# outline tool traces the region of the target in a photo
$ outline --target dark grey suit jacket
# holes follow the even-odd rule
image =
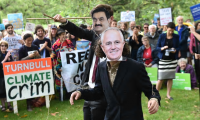
[[[119,66],[113,86],[114,87],[111,86],[108,73],[106,60],[103,62],[99,64],[97,71],[95,86],[96,87],[92,89],[88,89],[80,90],[81,94],[81,98],[90,101],[97,100],[101,98],[103,96],[105,96],[107,103],[107,107],[106,111],[105,120],[143,120],[143,115],[141,103],[141,95],[143,91],[144,93],[148,99],[155,98],[157,98],[160,104],[161,97],[160,96],[158,91],[153,86],[153,92],[156,94],[152,94],[152,85],[143,64],[131,59],[127,58],[127,60],[125,61],[121,61]]]

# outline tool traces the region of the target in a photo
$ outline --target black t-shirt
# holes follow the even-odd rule
[[[51,44],[50,39],[46,38],[42,39],[44,40],[35,39],[33,42],[33,44],[37,46],[39,50],[40,46],[40,44],[43,44],[47,41],[48,44],[46,45],[50,48],[51,48]],[[50,57],[49,51],[46,49],[46,57]]]
[[[38,47],[37,46],[32,44],[32,46],[30,47],[28,47],[24,45],[19,49],[19,60],[21,60],[23,58],[28,56],[28,52],[29,54],[32,50],[33,51],[37,50],[40,54]]]
[[[136,43],[135,40],[132,39],[132,36],[130,36],[129,40],[129,44],[132,48],[133,49],[137,49],[135,50],[140,49],[138,48],[142,46],[142,37],[144,36],[140,35],[139,35],[137,36],[139,44]]]
[[[163,59],[166,60],[175,60],[175,53],[173,53],[169,52],[169,56],[167,56],[165,55],[166,49],[164,50]],[[167,39],[166,37],[165,45],[163,46],[168,46],[168,49],[173,48],[173,39]]]

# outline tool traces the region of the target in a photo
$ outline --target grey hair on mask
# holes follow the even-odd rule
[[[105,30],[103,32],[101,36],[101,43],[103,43],[104,36],[107,31],[114,30],[118,31],[120,35],[122,40],[124,41],[124,38],[122,33],[121,30],[115,27],[110,27]]]

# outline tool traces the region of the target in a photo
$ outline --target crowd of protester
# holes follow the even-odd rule
[[[121,31],[126,41],[130,48],[130,57],[136,61],[143,63],[145,67],[158,67],[158,80],[156,88],[159,91],[161,88],[164,80],[167,80],[167,99],[174,100],[170,95],[174,77],[175,79],[175,73],[189,73],[191,76],[191,87],[194,89],[198,89],[198,85],[197,81],[199,74],[197,71],[199,67],[196,63],[200,56],[196,51],[196,41],[195,37],[200,40],[198,35],[194,30],[200,30],[200,22],[195,23],[195,29],[190,32],[188,27],[183,21],[183,17],[179,16],[176,19],[177,27],[173,21],[164,26],[160,26],[160,18],[157,19],[157,25],[146,23],[143,24],[142,27],[134,21],[128,22],[117,22],[116,20],[112,20],[110,27],[118,27]],[[76,33],[77,28],[71,28],[67,26],[61,27],[54,25],[49,25],[47,31],[40,25],[36,25],[34,35],[30,32],[25,32],[20,36],[14,32],[14,28],[12,24],[7,24],[4,31],[0,32],[0,68],[1,66],[0,75],[0,97],[2,106],[1,110],[4,111],[6,110],[6,95],[4,79],[3,69],[2,63],[12,61],[34,59],[50,57],[52,58],[54,68],[55,80],[56,91],[59,92],[60,88],[61,68],[62,66],[60,54],[61,51],[71,51],[76,50],[76,42],[82,39],[93,41],[89,39],[95,39],[97,38],[90,38],[85,35],[90,33]],[[10,49],[7,40],[12,37],[17,39],[22,46],[19,50],[19,57],[17,58],[11,55]],[[82,29],[86,29],[89,31],[95,30],[89,25],[83,25],[83,24],[79,26]],[[27,110],[30,111],[32,110],[31,105],[31,99],[27,99]],[[8,101],[7,106],[8,110],[12,110],[12,105]],[[70,93],[66,92],[69,98]],[[193,64],[196,68],[194,70]],[[66,27],[67,31],[64,28]]]

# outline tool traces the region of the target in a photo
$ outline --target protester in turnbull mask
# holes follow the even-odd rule
[[[118,28],[109,28],[103,32],[98,48],[96,50],[96,54],[100,57],[106,57],[107,59],[103,62],[98,65],[96,79],[96,86],[92,89],[81,89],[72,93],[70,100],[71,105],[74,105],[74,100],[83,99],[90,101],[91,100],[97,100],[101,98],[101,96],[105,96],[107,102],[107,106],[106,113],[104,120],[128,120],[130,119],[143,120],[143,116],[141,104],[141,92],[145,93],[149,100],[148,105],[149,114],[153,114],[157,112],[159,107],[160,101],[160,96],[158,92],[152,85],[146,72],[143,64],[135,61],[129,58],[124,57],[130,52],[129,48],[124,41],[123,36],[121,32]]]
[[[95,49],[96,47],[96,43],[98,42],[103,31],[107,29],[111,23],[111,22],[113,19],[113,12],[112,7],[108,5],[107,5],[102,4],[98,5],[91,10],[91,15],[93,22],[92,27],[93,29],[92,30],[82,29],[76,26],[76,25],[69,21],[65,19],[63,19],[61,15],[58,15],[54,16],[55,21],[58,22],[62,23],[60,26],[60,28],[67,30],[69,33],[81,39],[85,39],[91,41],[91,48],[89,52],[89,56],[88,59],[84,73],[82,80],[81,85],[85,85],[87,83],[89,86],[89,88],[94,88],[95,84],[95,77],[98,63],[99,64],[101,60],[101,59],[94,54]],[[84,120],[103,120],[105,115],[106,105],[105,98],[102,96],[101,100],[95,101],[87,101],[87,99],[84,103],[83,109],[84,115]]]

